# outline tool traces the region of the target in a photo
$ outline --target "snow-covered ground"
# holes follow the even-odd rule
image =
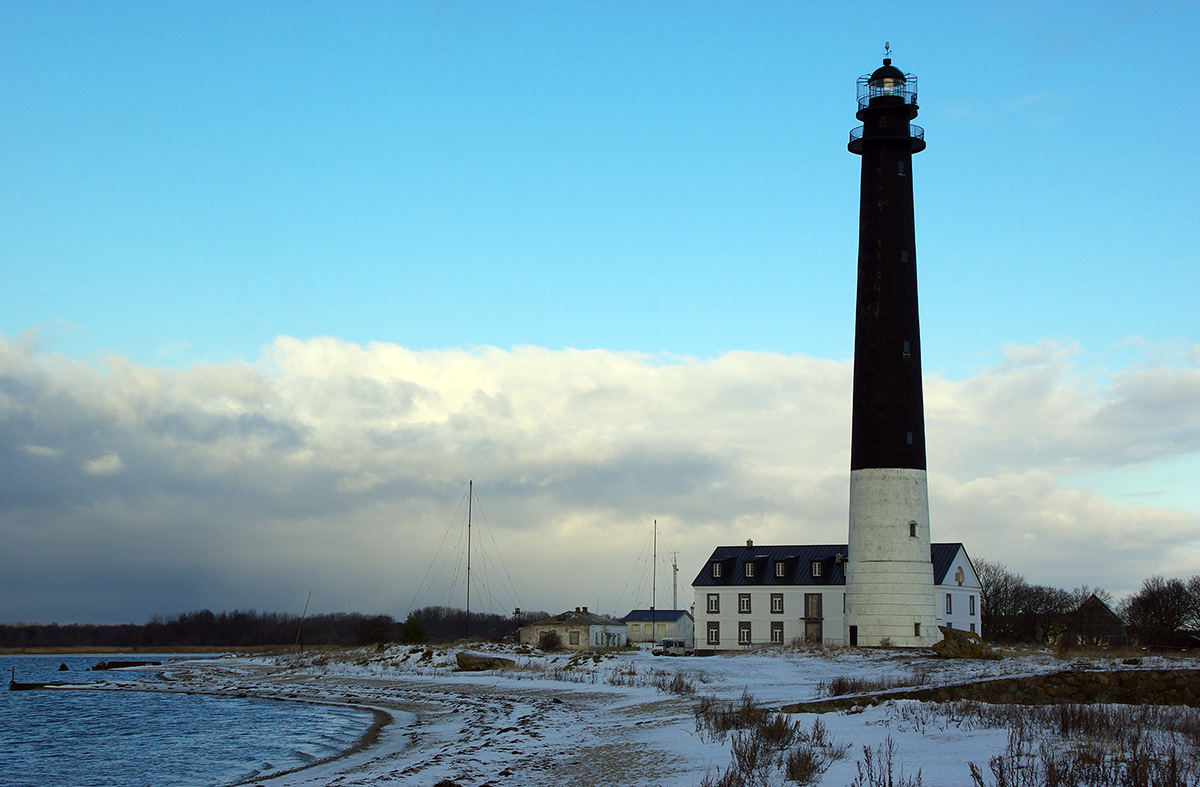
[[[701,695],[736,701],[746,692],[768,708],[822,697],[822,686],[839,677],[917,685],[933,685],[1082,668],[1111,669],[1122,666],[1114,660],[1064,661],[1048,653],[984,661],[942,660],[923,654],[887,651],[782,649],[708,658],[655,657],[641,650],[582,656],[477,648],[471,653],[504,656],[516,660],[516,667],[480,672],[457,672],[455,650],[394,647],[381,651],[310,652],[276,657],[244,657],[173,663],[167,672],[177,689],[362,705],[387,711],[393,718],[358,751],[322,765],[252,783],[272,787],[312,787],[316,785],[436,785],[444,780],[466,787],[513,785],[630,785],[693,787],[731,764],[731,741],[697,729],[694,710]],[[969,761],[983,767],[1004,748],[1009,736],[1004,728],[985,728],[929,712],[912,700],[844,713],[794,715],[805,730],[819,717],[834,742],[849,745],[846,757],[832,763],[817,784],[851,785],[865,746],[876,749],[890,738],[895,745],[894,776],[920,777],[924,786],[970,784]],[[1179,662],[1147,658],[1139,667],[1179,666]],[[669,688],[672,682],[694,687],[694,693],[679,694]]]

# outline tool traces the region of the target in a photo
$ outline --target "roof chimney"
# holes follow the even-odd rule
[[[747,539],[746,542],[746,546],[747,548],[751,548],[753,547],[753,543],[752,539]]]
[[[583,613],[587,613],[588,612],[588,608],[585,606],[584,605],[581,609],[581,610]]]

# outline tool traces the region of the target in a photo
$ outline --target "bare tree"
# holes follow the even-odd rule
[[[1165,579],[1161,576],[1154,576],[1145,580],[1140,590],[1125,600],[1122,606],[1122,614],[1129,630],[1143,645],[1154,646],[1169,645],[1176,631],[1196,623],[1200,613],[1200,577],[1194,577],[1186,584],[1180,579]]]
[[[1027,584],[1023,576],[1009,570],[1004,563],[979,559],[973,562],[980,585],[981,606],[980,611],[983,636],[991,641],[1003,641],[1016,639],[1013,629],[1015,618],[1019,611],[1019,599],[1021,591]]]
[[[1092,588],[1085,584],[1070,591],[1072,598],[1073,609],[1077,609],[1094,594],[1100,602],[1111,608],[1114,606],[1114,600],[1112,594],[1108,591],[1102,588]]]

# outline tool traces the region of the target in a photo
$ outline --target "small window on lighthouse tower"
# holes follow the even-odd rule
[[[912,431],[906,431],[906,445],[913,445],[914,436]]]
[[[898,160],[898,174],[903,175],[905,174],[905,163],[903,159]]]
[[[917,528],[918,526],[916,521],[910,521],[909,523],[910,537],[915,538],[917,535]]]
[[[911,357],[911,348],[909,340],[902,340],[902,351],[903,357],[907,359]]]
[[[908,263],[908,249],[900,249],[900,263]]]

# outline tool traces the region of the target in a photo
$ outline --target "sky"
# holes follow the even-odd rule
[[[846,151],[858,77],[878,67],[888,41],[896,66],[916,76],[927,149],[913,160],[932,534],[1045,585],[1104,587],[1120,598],[1151,576],[1200,574],[1200,331],[1193,304],[1200,282],[1194,227],[1200,160],[1180,137],[1200,122],[1185,76],[1198,66],[1195,3],[937,3],[924,5],[757,3],[17,3],[0,4],[0,622],[128,622],[200,608],[296,612],[353,610],[405,616],[415,603],[463,604],[454,553],[468,480],[486,516],[472,608],[561,610],[583,605],[618,614],[649,605],[645,544],[657,520],[660,555],[678,553],[681,606],[691,602],[690,581],[717,544],[846,541],[859,159]],[[671,575],[659,559],[659,599]]]

